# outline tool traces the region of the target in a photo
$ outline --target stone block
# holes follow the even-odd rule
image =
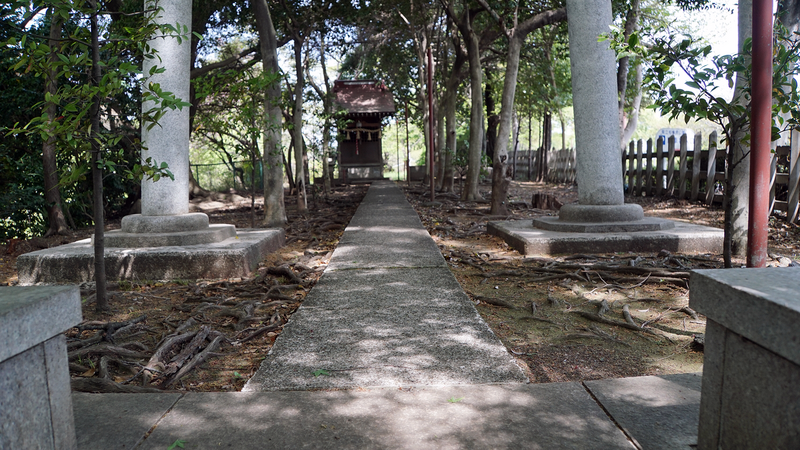
[[[800,268],[788,267],[789,268],[699,270],[693,273],[690,281],[691,289],[690,302],[693,308],[709,317],[722,326],[776,353],[800,366],[800,329],[797,325],[800,321]]]
[[[575,232],[546,230],[534,227],[529,219],[491,222],[487,223],[487,233],[502,238],[514,249],[527,256],[579,253],[648,252],[654,253],[665,250],[675,253],[709,253],[718,254],[722,252],[723,231],[719,229],[676,221],[672,221],[673,227],[656,231]],[[600,228],[610,224],[598,224]],[[552,218],[555,223],[559,220]]]
[[[104,236],[106,248],[127,248],[131,249],[159,247],[200,245],[217,243],[236,236],[236,229],[234,225],[214,224],[202,230],[186,230],[182,232],[144,233],[132,233],[116,230],[108,232]]]
[[[4,361],[62,333],[82,320],[79,292],[77,286],[43,286],[31,287],[9,286],[0,288],[0,343],[0,361]]]
[[[650,218],[645,218],[634,221],[599,221],[595,222],[589,221],[572,222],[566,221],[561,217],[557,219],[553,217],[543,217],[541,218],[533,219],[533,226],[539,229],[559,232],[598,233],[621,233],[648,231],[660,231],[674,228],[674,222],[666,219]]]
[[[76,449],[76,444],[64,331],[82,320],[79,292],[76,286],[59,286],[23,287],[0,287],[0,337],[6,345],[0,346],[0,449]]]
[[[215,278],[244,277],[251,273],[265,255],[281,247],[284,242],[284,232],[280,229],[239,229],[236,237],[212,244],[142,248],[106,248],[105,257],[108,280],[142,279],[152,280]],[[17,261],[20,284],[27,285],[45,283],[80,283],[94,280],[94,252],[90,240],[86,240],[21,255]]]
[[[800,316],[800,268],[771,268],[767,269],[732,269],[695,271],[691,279],[690,305],[708,317],[698,443],[698,449],[747,448],[795,449],[800,441],[800,369],[800,330],[797,326]]]

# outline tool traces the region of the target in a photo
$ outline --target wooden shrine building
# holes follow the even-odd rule
[[[365,180],[383,179],[383,171],[384,163],[381,139],[383,118],[394,115],[396,111],[393,96],[382,81],[370,80],[337,80],[334,85],[335,101],[338,107],[346,112],[344,128],[339,129],[339,145],[338,160],[342,182]]]

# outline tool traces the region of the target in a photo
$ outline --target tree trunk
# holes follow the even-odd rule
[[[55,137],[48,137],[42,145],[42,155],[44,182],[44,194],[48,217],[49,227],[45,237],[57,234],[68,234],[69,228],[62,210],[60,193],[58,185],[59,179],[56,159],[57,145]],[[49,14],[51,21],[49,39],[49,44],[51,51],[48,58],[51,66],[58,61],[57,50],[60,46],[60,42],[63,24],[63,18],[59,15],[54,13],[55,7],[50,7]],[[45,85],[45,94],[56,95],[58,88],[58,71],[51,68],[48,73]],[[45,102],[45,108],[48,124],[52,124],[55,120],[58,112],[56,105],[51,102]]]
[[[622,133],[621,148],[624,148],[632,138],[638,125],[638,120],[641,106],[641,102],[643,93],[642,89],[643,75],[643,68],[641,64],[637,64],[635,68],[636,73],[635,82],[636,95],[631,106],[631,111],[627,117],[628,118],[623,119],[624,123]]]
[[[543,12],[526,20],[508,33],[508,51],[506,59],[506,70],[501,101],[502,105],[493,162],[493,183],[491,207],[492,214],[507,215],[508,211],[506,204],[508,187],[510,183],[507,167],[509,137],[511,133],[515,94],[519,67],[520,53],[524,40],[531,31],[566,19],[566,8]]]
[[[509,38],[508,52],[506,60],[506,71],[501,101],[502,105],[499,128],[493,162],[493,182],[491,208],[491,215],[508,215],[506,202],[509,183],[506,172],[508,153],[508,142],[511,131],[513,107],[519,66],[519,56],[523,39],[528,35],[516,33]]]
[[[496,105],[494,91],[494,84],[492,72],[493,68],[486,68],[485,73],[485,87],[484,94],[485,116],[487,120],[485,152],[489,160],[493,162],[495,158],[495,149],[497,138],[497,129],[500,119],[495,113]]]
[[[104,257],[104,218],[103,195],[103,178],[100,138],[100,97],[99,93],[94,96],[90,114],[91,118],[91,142],[93,193],[93,217],[95,226],[94,245],[94,261],[96,292],[96,312],[103,312],[109,309],[107,297],[105,264]],[[95,88],[99,85],[101,78],[101,70],[99,58],[99,37],[96,0],[91,0],[91,6],[94,10],[91,17],[92,74],[91,83]]]
[[[285,169],[285,173],[288,181],[290,191],[290,195],[295,192],[296,186],[291,165],[289,162],[292,158],[292,153],[294,145],[293,142],[293,137],[287,150],[286,154],[282,154],[282,162]]]
[[[724,255],[727,262],[733,254],[741,256],[746,253],[749,203],[750,154],[749,146],[743,144],[742,139],[749,130],[745,128],[736,131],[730,144],[732,153],[727,171],[729,179],[726,191],[730,190],[729,210],[730,225],[725,224],[728,231],[723,239],[730,241],[723,246],[731,251],[731,255]],[[739,39],[739,50],[741,51],[744,41],[752,35],[752,0],[740,0],[739,5],[738,19]],[[741,93],[748,86],[744,76],[737,75],[735,89],[736,93]]]
[[[445,143],[442,150],[444,155],[442,185],[442,192],[453,192],[454,188],[454,178],[453,159],[457,150],[457,137],[456,130],[457,126],[456,111],[459,89],[462,79],[462,74],[463,67],[467,60],[467,56],[464,52],[457,37],[453,36],[453,49],[455,56],[452,66],[449,67],[450,71],[444,87],[444,93],[442,101],[443,114],[445,125]]]
[[[303,213],[307,211],[306,185],[305,180],[306,177],[304,169],[305,165],[305,155],[302,132],[303,118],[303,95],[304,81],[302,59],[302,48],[304,39],[300,36],[299,31],[295,30],[293,38],[294,42],[294,53],[296,69],[296,80],[294,96],[295,101],[293,117],[294,127],[293,132],[295,147],[295,179],[297,191],[297,209],[298,213]]]
[[[520,124],[520,120],[515,107],[512,114],[512,121],[513,125],[512,128],[513,138],[512,143],[513,141],[512,149],[513,147],[511,170],[511,176],[512,180],[516,180],[517,164],[517,159],[519,144]]]
[[[800,36],[794,33],[800,32],[800,0],[778,0],[777,16],[781,23],[787,30],[793,40],[800,39]],[[782,132],[782,136],[778,143],[781,145],[790,145],[791,130]],[[778,113],[786,121],[791,117],[791,113]],[[785,88],[790,89],[787,85]],[[792,70],[792,67],[787,68]]]
[[[462,199],[468,201],[482,200],[478,188],[481,165],[481,148],[484,140],[483,119],[483,102],[482,87],[483,81],[480,58],[479,40],[477,35],[472,28],[471,19],[465,18],[466,32],[461,32],[467,47],[471,90],[470,133],[469,143],[468,166],[465,186],[462,192]]]
[[[625,118],[626,94],[627,88],[627,80],[629,69],[630,58],[626,56],[619,59],[617,75],[618,105],[620,130],[625,130],[627,126]],[[630,7],[626,14],[624,29],[624,37],[626,41],[637,30],[640,13],[640,0],[632,0]],[[641,99],[641,83],[639,83],[638,90],[638,98]],[[621,144],[621,149],[627,144],[627,140],[623,138]]]
[[[447,151],[446,146],[446,139],[445,122],[442,114],[444,107],[443,103],[444,99],[440,97],[439,101],[436,104],[435,112],[436,122],[435,120],[436,130],[436,157],[435,161],[436,181],[436,189],[441,191],[443,187],[445,167],[445,155]]]
[[[542,143],[540,163],[539,181],[547,181],[548,175],[548,155],[552,145],[552,116],[550,112],[546,110],[543,115],[542,122]]]
[[[326,54],[325,37],[324,32],[320,32],[320,63],[326,88],[325,97],[323,100],[325,118],[323,128],[322,157],[322,167],[323,189],[326,196],[330,193],[331,187],[331,177],[330,168],[328,163],[329,153],[329,147],[331,136],[332,124],[332,120],[331,116],[332,112],[331,99],[332,94],[326,64]]]
[[[276,79],[265,91],[264,102],[263,163],[264,215],[262,225],[269,227],[282,227],[287,221],[284,199],[283,176],[283,155],[281,137],[282,112],[280,103],[281,93],[280,81]],[[264,71],[276,74],[280,73],[280,68],[278,64],[276,35],[268,5],[266,0],[253,0],[253,5]]]
[[[528,116],[528,160],[527,177],[527,181],[533,181],[533,163],[532,132],[532,114],[529,109]]]

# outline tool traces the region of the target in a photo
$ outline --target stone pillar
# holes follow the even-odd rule
[[[611,0],[567,0],[569,39],[576,141],[576,173],[580,204],[563,206],[559,215],[560,220],[568,222],[610,222],[635,221],[643,218],[642,207],[624,203],[620,157],[621,153],[618,121],[615,54],[606,42],[598,42],[598,35],[609,32],[612,21]]]
[[[189,183],[189,107],[181,110],[168,110],[160,120],[159,124],[147,131],[147,123],[142,128],[142,141],[147,150],[142,152],[142,161],[150,157],[157,163],[166,162],[175,179],[162,178],[157,183],[150,180],[143,180],[141,185],[142,201],[142,216],[168,216],[188,213]],[[143,65],[143,71],[146,75],[153,66],[161,66],[165,71],[152,77],[151,82],[158,83],[163,91],[174,93],[176,97],[186,102],[190,101],[191,39],[182,39],[180,44],[177,39],[157,37],[149,42],[157,54],[157,58],[145,59]],[[159,14],[158,23],[178,24],[191,26],[192,0],[175,0],[155,2],[151,0],[145,0],[146,7],[157,6],[164,9]],[[152,102],[146,102],[143,106],[143,112],[153,107]]]
[[[148,130],[149,122],[142,126],[142,141],[145,147],[141,157],[143,164],[149,157],[154,165],[166,162],[175,179],[161,177],[158,181],[143,180],[141,185],[142,199],[142,213],[123,217],[121,224],[121,232],[105,234],[106,247],[120,247],[133,248],[195,245],[219,242],[236,235],[234,225],[221,225],[209,226],[208,215],[201,213],[189,213],[189,160],[190,130],[189,107],[181,109],[167,110],[155,126]],[[170,92],[183,101],[190,102],[191,38],[161,37],[157,36],[149,42],[158,57],[143,61],[143,72],[147,75],[154,66],[164,68],[163,72],[152,76],[150,82],[159,84],[162,91]],[[161,8],[156,21],[182,27],[178,31],[183,34],[182,26],[191,27],[192,0],[145,0],[145,8]],[[153,107],[152,102],[144,102],[143,112]]]

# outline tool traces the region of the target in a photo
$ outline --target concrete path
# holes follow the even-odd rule
[[[479,315],[448,269],[440,253],[413,210],[393,182],[374,183],[342,237],[326,272],[288,323],[259,370],[240,393],[73,394],[79,449],[165,449],[180,440],[186,448],[294,449],[299,448],[392,449],[481,449],[486,448],[573,449],[688,449],[696,440],[700,379],[696,374],[604,380],[582,383],[525,384],[523,372]]]
[[[448,268],[439,250],[399,188],[390,182],[373,184],[343,234],[326,271],[285,327],[261,367],[244,387],[243,392],[281,390],[394,386],[480,384],[518,382],[526,382],[526,377],[504,346],[485,323]],[[314,374],[323,369],[327,375]]]

